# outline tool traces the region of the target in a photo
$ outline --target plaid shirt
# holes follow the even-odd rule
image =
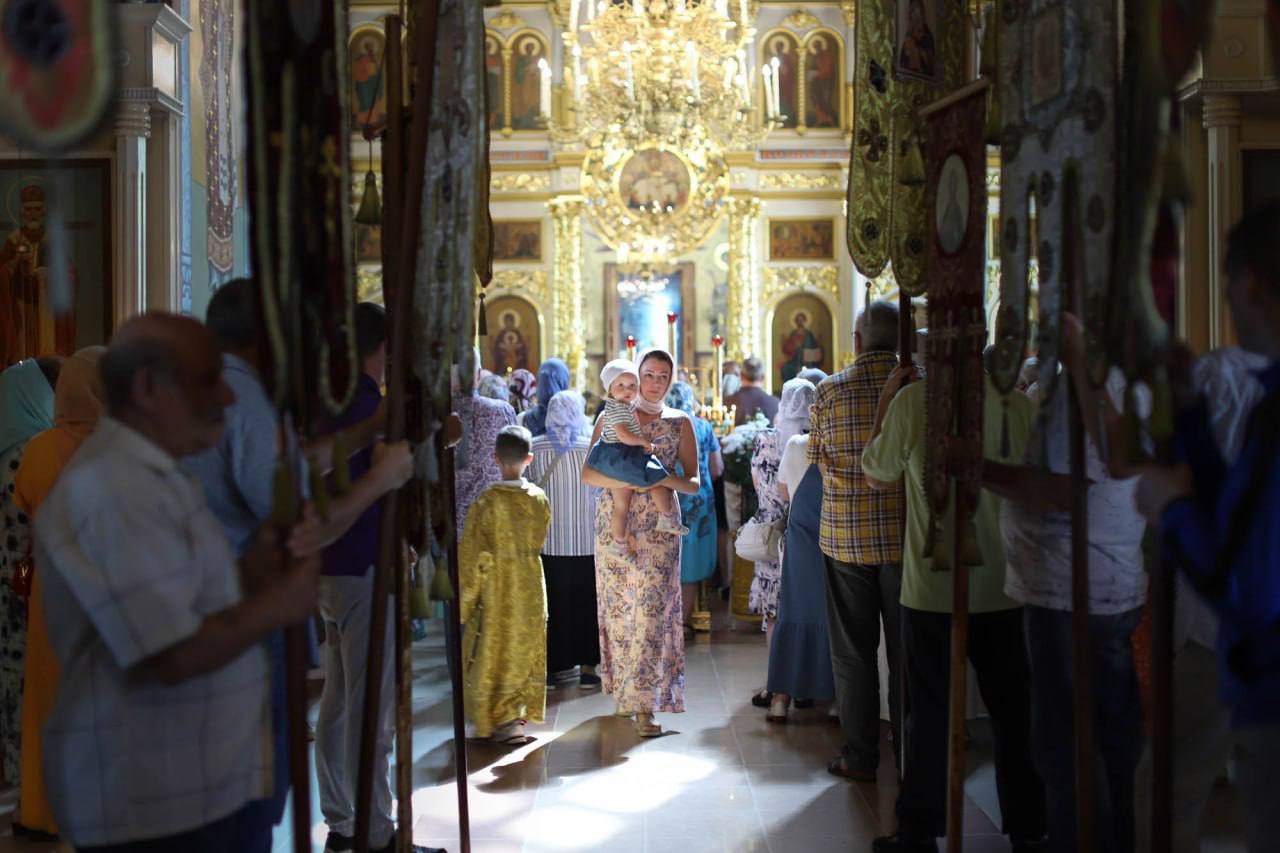
[[[861,453],[870,436],[881,391],[891,372],[898,366],[894,353],[879,351],[862,354],[855,363],[819,384],[813,407],[807,461],[824,466],[824,486],[819,545],[824,554],[838,561],[860,565],[877,565],[902,562],[901,522],[904,504],[902,488],[882,492],[870,488],[861,469]]]

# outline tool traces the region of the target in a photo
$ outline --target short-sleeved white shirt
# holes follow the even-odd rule
[[[794,496],[795,491],[806,473],[810,464],[807,459],[808,434],[797,434],[789,439],[783,451],[779,465],[778,483],[787,485],[789,495]]]
[[[1118,614],[1141,606],[1145,600],[1147,581],[1141,548],[1146,523],[1134,505],[1138,478],[1113,479],[1092,440],[1086,439],[1086,475],[1091,482],[1088,489],[1089,610],[1095,614]],[[1005,591],[1008,596],[1025,604],[1066,611],[1072,610],[1071,514],[1063,512],[1044,513],[1026,508],[1013,501],[1002,501],[1001,525],[1007,561]],[[1033,465],[1046,464],[1052,473],[1069,474],[1068,396],[1071,390],[1067,376],[1061,376],[1051,397],[1041,403],[1041,433],[1028,445],[1027,462]],[[1123,409],[1125,385],[1121,372],[1113,371],[1105,387],[1118,411]],[[1140,412],[1150,395],[1137,393]]]
[[[207,507],[200,486],[157,446],[119,421],[104,417],[93,435],[85,441],[42,506],[35,524],[35,559],[41,573],[50,638],[60,665],[56,701],[46,729],[44,771],[50,802],[61,833],[76,846],[109,845],[182,833],[228,816],[251,799],[265,797],[271,768],[266,659],[259,644],[218,670],[166,686],[136,665],[196,633],[204,619],[242,600],[236,560],[221,527]]]

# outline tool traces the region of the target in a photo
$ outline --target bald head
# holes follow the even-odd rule
[[[99,364],[110,414],[139,430],[177,458],[215,444],[221,433],[224,409],[234,399],[221,377],[221,356],[216,340],[203,324],[189,317],[157,312],[130,319],[117,331]]]

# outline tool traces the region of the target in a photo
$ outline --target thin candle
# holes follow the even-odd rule
[[[776,55],[771,61],[773,71],[772,78],[772,88],[774,112],[775,116],[781,117],[780,98],[780,60]]]
[[[550,117],[551,85],[551,69],[545,58],[538,60],[538,66],[540,73],[539,107],[541,116]]]
[[[764,91],[764,113],[767,120],[771,120],[774,116],[772,93],[772,88],[770,80],[772,72],[769,65],[766,63],[761,67],[762,83]]]
[[[669,328],[669,351],[674,362],[678,364],[677,347],[677,326],[678,314],[675,312],[668,312],[667,317]]]

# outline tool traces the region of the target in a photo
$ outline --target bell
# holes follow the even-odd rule
[[[455,593],[446,567],[438,565],[431,579],[429,590],[429,598],[433,601],[454,601]]]
[[[900,172],[898,179],[901,184],[909,186],[920,186],[926,182],[926,172],[919,137],[913,133],[910,137],[903,156],[900,161],[901,165]]]
[[[478,326],[477,331],[477,335],[482,338],[488,336],[487,323],[487,314],[485,306],[485,295],[482,288],[479,294],[479,305],[477,313]]]
[[[365,225],[381,225],[381,204],[378,192],[375,173],[371,170],[365,174],[365,185],[360,205],[354,217],[355,222]]]

